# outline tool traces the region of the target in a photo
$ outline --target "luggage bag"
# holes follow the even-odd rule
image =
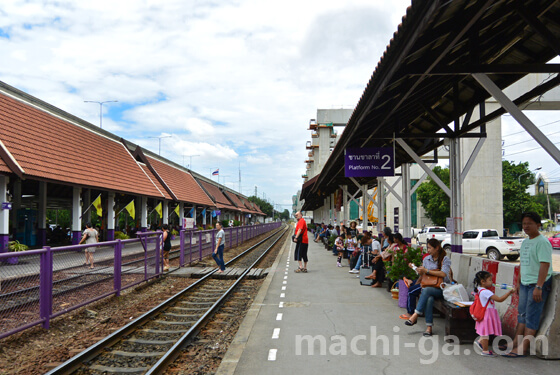
[[[362,264],[359,270],[360,285],[364,285],[369,286],[373,285],[373,280],[369,279],[367,279],[364,277],[371,275],[372,271],[372,267],[370,264],[370,256],[367,252],[363,254],[363,259]]]

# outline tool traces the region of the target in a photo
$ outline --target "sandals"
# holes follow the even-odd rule
[[[293,271],[296,273],[304,272],[303,271],[303,269],[298,267],[299,268]]]
[[[492,357],[496,357],[497,355],[491,351],[486,351],[488,352],[483,351],[479,354],[482,356]]]
[[[401,314],[399,317],[399,319],[405,320],[409,320],[410,316],[404,315],[406,314]]]
[[[413,322],[409,319],[407,320],[406,320],[404,324],[408,326],[412,326],[418,323],[416,322],[418,321]]]
[[[300,270],[302,271],[300,272],[307,273],[307,269],[305,268],[304,268]]]
[[[433,333],[429,331],[425,331],[423,334],[424,337],[432,337]]]

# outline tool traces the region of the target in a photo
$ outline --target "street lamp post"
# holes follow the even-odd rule
[[[184,165],[184,157],[186,156],[190,158],[190,163],[188,168],[192,170],[192,158],[194,157],[201,156],[199,155],[189,155],[183,154],[183,167]]]
[[[119,102],[115,100],[110,100],[112,101],[83,101],[86,103],[96,103],[100,105],[100,128],[102,128],[102,110],[103,104],[108,103],[115,102]]]
[[[542,168],[543,167],[539,167],[531,171],[525,173],[519,176],[518,181],[521,186],[521,178],[525,175],[529,174],[535,171],[541,170]]]
[[[159,140],[159,144],[158,155],[161,155],[161,139],[164,138],[171,138],[172,136],[168,135],[170,136],[164,136],[148,137],[151,138],[158,138]]]

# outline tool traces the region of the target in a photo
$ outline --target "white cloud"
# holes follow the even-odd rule
[[[301,185],[301,175],[305,170],[305,142],[309,139],[308,120],[315,117],[316,109],[355,105],[410,1],[354,0],[313,0],[259,1],[255,0],[217,1],[96,0],[90,1],[5,0],[0,14],[0,36],[0,48],[3,52],[0,79],[45,101],[97,125],[99,121],[99,108],[83,100],[115,100],[119,102],[103,108],[103,127],[158,153],[159,141],[150,137],[171,133],[173,138],[161,140],[163,155],[182,165],[184,154],[201,155],[193,158],[195,168],[220,165],[221,171],[234,177],[227,178],[237,181],[241,163],[243,187],[257,186],[276,201],[291,202],[291,196]]]

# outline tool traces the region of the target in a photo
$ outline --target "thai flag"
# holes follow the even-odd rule
[[[212,175],[215,176],[219,175],[219,169],[216,169],[213,173],[212,171]]]

